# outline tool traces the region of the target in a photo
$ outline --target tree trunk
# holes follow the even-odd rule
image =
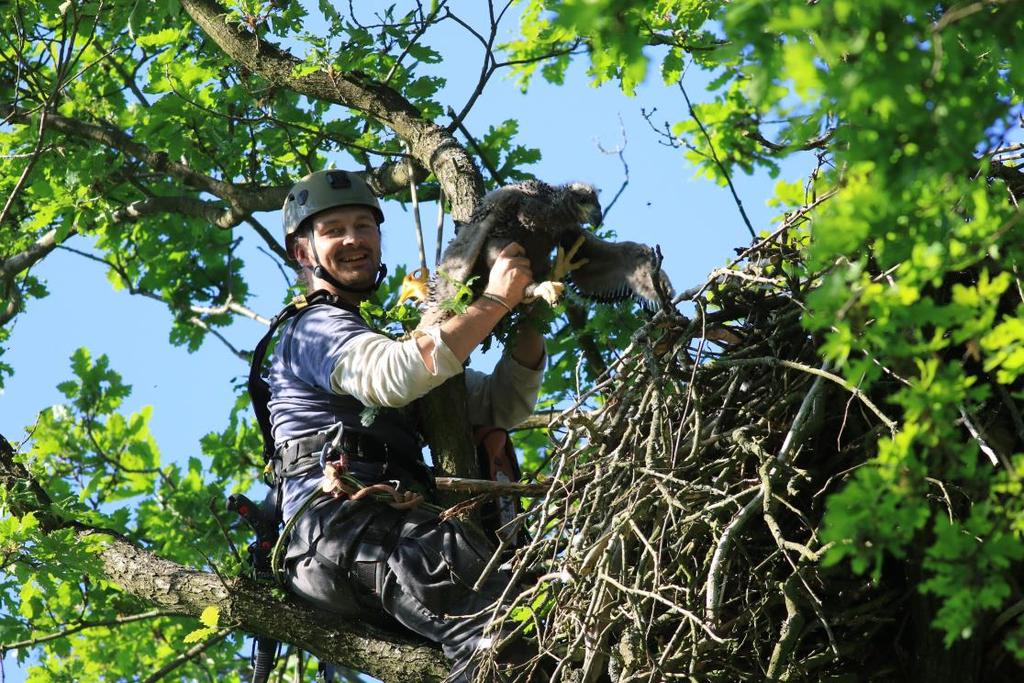
[[[981,670],[981,640],[975,633],[966,638],[958,638],[949,648],[945,645],[942,632],[932,626],[939,605],[933,596],[923,594],[912,587],[913,592],[910,598],[910,619],[908,636],[910,649],[910,658],[907,663],[908,675],[906,680],[918,683],[985,683]]]
[[[470,432],[464,373],[451,378],[417,402],[420,430],[429,444],[437,475],[472,478],[480,476]],[[441,498],[443,504],[449,504],[464,497],[459,494],[447,494]]]

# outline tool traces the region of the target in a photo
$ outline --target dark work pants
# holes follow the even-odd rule
[[[301,516],[293,529],[285,560],[289,587],[295,594],[319,608],[386,627],[390,619],[442,646],[444,654],[453,661],[451,681],[471,681],[474,672],[473,655],[491,643],[484,635],[495,605],[508,583],[507,573],[495,571],[477,592],[472,589],[494,550],[484,538],[456,520],[442,522],[432,513],[420,510],[398,511],[374,500],[349,501],[325,498]]]

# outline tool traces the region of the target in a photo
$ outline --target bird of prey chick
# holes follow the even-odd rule
[[[602,213],[595,188],[585,182],[556,186],[533,180],[498,188],[484,196],[468,222],[462,226],[447,247],[437,268],[438,275],[433,279],[420,326],[437,323],[451,316],[439,304],[455,296],[460,284],[478,275],[474,290],[486,286],[487,274],[501,250],[511,242],[518,242],[524,249],[536,282],[526,288],[527,301],[539,296],[554,305],[564,288],[559,280],[567,275],[574,290],[582,296],[604,302],[618,301],[633,296],[653,306],[659,299],[658,287],[671,294],[671,285],[660,269],[660,253],[648,246],[633,242],[612,243],[601,239],[582,227],[585,222],[597,227],[601,223]],[[551,264],[551,252],[558,248],[556,263]]]

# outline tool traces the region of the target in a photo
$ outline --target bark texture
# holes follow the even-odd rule
[[[272,43],[262,39],[233,23],[224,21],[227,10],[212,0],[183,0],[181,5],[210,38],[235,61],[274,84],[321,101],[336,103],[364,113],[387,126],[410,145],[412,156],[422,167],[436,174],[452,204],[452,217],[459,222],[467,220],[484,189],[483,181],[478,168],[461,144],[446,130],[432,121],[426,120],[413,105],[394,89],[356,73],[337,72],[331,69],[322,69],[303,76],[293,75],[302,61]]]
[[[197,617],[210,605],[219,607],[222,622],[248,633],[266,636],[295,645],[326,661],[335,662],[372,675],[384,681],[442,681],[447,674],[448,664],[437,649],[406,636],[341,621],[335,615],[315,610],[292,598],[277,599],[268,588],[242,578],[223,581],[214,574],[193,569],[160,557],[115,534],[67,521],[56,514],[46,493],[16,457],[10,443],[0,434],[0,487],[8,493],[12,512],[19,516],[32,512],[36,514],[44,531],[73,527],[81,535],[104,534],[111,538],[102,553],[105,577],[131,595],[171,613]]]
[[[364,113],[390,128],[409,145],[412,156],[419,165],[436,175],[450,203],[453,220],[464,222],[468,219],[484,190],[483,178],[472,158],[452,134],[432,121],[425,119],[417,109],[397,91],[357,73],[338,72],[328,68],[301,76],[294,75],[302,61],[272,43],[259,38],[233,22],[225,22],[226,9],[213,0],[182,0],[182,6],[207,35],[235,61],[274,84],[318,100],[336,103]],[[466,404],[465,385],[460,377],[457,381],[449,381],[420,401],[422,431],[431,448],[434,457],[445,472],[462,477],[478,476],[473,446],[465,422],[452,420],[452,409]]]

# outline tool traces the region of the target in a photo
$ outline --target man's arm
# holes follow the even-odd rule
[[[545,355],[544,338],[532,325],[525,321],[517,331],[509,354],[521,365],[532,370],[541,370]]]
[[[516,243],[510,243],[499,254],[490,271],[485,293],[494,296],[508,304],[508,309],[497,301],[482,297],[470,304],[464,313],[447,320],[440,325],[440,336],[444,343],[461,362],[465,362],[472,351],[487,337],[503,316],[522,301],[525,288],[532,280],[532,272],[523,247]],[[436,342],[432,335],[424,335],[417,338],[417,344],[427,369],[433,372]],[[542,349],[533,362],[539,362]],[[531,347],[526,353],[533,353],[537,350]]]
[[[395,342],[382,335],[369,332],[349,342],[342,350],[331,373],[331,388],[335,393],[352,395],[365,405],[395,407],[406,405],[460,372],[470,353],[491,331],[508,310],[498,301],[482,297],[470,305],[465,312],[446,321],[439,326],[415,333],[414,339],[404,342]],[[521,246],[513,243],[502,250],[490,272],[486,293],[514,306],[521,301],[525,287],[532,279],[529,263]],[[534,332],[535,337],[517,345],[524,360],[535,366],[543,360],[543,340]]]
[[[545,357],[541,356],[538,368],[526,367],[508,353],[500,359],[491,373],[485,374],[467,368],[465,377],[470,424],[476,426],[494,426],[509,429],[518,425],[533,414],[542,383]]]

